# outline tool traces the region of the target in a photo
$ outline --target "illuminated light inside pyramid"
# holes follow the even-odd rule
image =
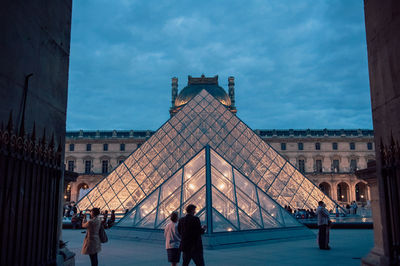
[[[115,227],[162,229],[167,223],[172,212],[176,212],[182,216],[187,205],[192,204],[197,206],[198,215],[201,219],[202,223],[206,223],[210,233],[250,230],[258,230],[274,228],[295,227],[303,227],[294,218],[247,177],[241,173],[207,145],[203,150],[163,183],[118,223]],[[191,178],[185,178],[185,172],[190,172]],[[205,219],[210,215],[212,219]]]
[[[316,186],[258,136],[243,122],[209,94],[203,90],[163,125],[139,148],[128,157],[123,163],[118,166],[83,198],[78,203],[78,209],[85,210],[97,207],[103,210],[114,210],[121,212],[135,208],[155,191],[163,182],[181,168],[181,180],[177,177],[174,182],[185,182],[185,193],[181,193],[184,200],[193,192],[204,188],[199,183],[200,176],[206,173],[199,172],[204,161],[204,154],[199,153],[207,144],[244,175],[260,189],[282,206],[289,205],[293,209],[316,209],[319,200],[323,200],[329,209],[335,209],[335,202],[328,197]],[[222,164],[214,167],[224,178],[214,187],[219,191],[229,190],[229,181],[232,177],[229,167]],[[204,198],[193,194],[195,200]],[[239,202],[248,195],[245,193],[243,197],[239,196]],[[171,194],[175,185],[170,183]],[[236,228],[232,225],[232,231]]]

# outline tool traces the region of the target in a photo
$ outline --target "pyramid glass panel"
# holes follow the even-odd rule
[[[192,176],[188,179],[186,181],[183,185],[182,198],[183,201],[186,201],[203,186],[205,185],[205,167],[203,167],[193,176]]]
[[[181,191],[179,189],[167,199],[159,204],[157,216],[157,220],[156,222],[157,226],[170,216],[172,212],[177,211],[179,211],[181,194],[180,196]]]
[[[235,198],[234,186],[232,182],[233,181],[230,181],[225,177],[217,170],[213,167],[211,169],[212,183],[214,187],[215,187],[229,199],[232,200],[236,199]]]
[[[182,184],[182,170],[179,170],[179,171],[166,181],[162,188],[160,197],[160,201],[162,201],[168,197],[175,191],[179,188],[178,187]],[[180,194],[180,189],[179,192]]]
[[[262,227],[251,218],[247,215],[241,210],[239,210],[240,227],[240,230],[250,230],[261,229]]]
[[[142,219],[135,224],[136,227],[145,228],[154,228],[155,218],[156,214],[156,210],[153,210]]]
[[[150,213],[157,207],[159,193],[159,190],[157,190],[153,193],[140,204],[137,209],[136,216],[136,221],[139,221],[145,217]]]
[[[263,222],[263,226],[265,229],[272,228],[276,228],[283,227],[283,224],[278,222],[275,218],[276,217],[271,216],[271,214],[269,214],[263,209],[261,209],[261,213]],[[299,225],[294,225],[297,226]]]
[[[213,208],[212,210],[213,222],[213,232],[228,232],[235,231],[239,230],[237,228],[239,227],[234,226],[229,220],[225,219],[223,215],[221,215],[218,211]]]
[[[207,91],[203,90],[185,105],[170,119],[163,125],[139,148],[132,153],[123,164],[118,165],[115,169],[83,198],[78,203],[78,208],[84,210],[96,207],[103,209],[114,208],[118,212],[124,212],[126,208],[134,208],[180,168],[183,174],[183,182],[176,179],[174,185],[180,182],[183,189],[182,201],[186,200],[205,184],[204,178],[205,174],[205,155],[199,152],[207,145],[221,154],[210,159],[215,171],[214,175],[221,173],[225,179],[219,179],[228,189],[234,185],[227,186],[229,182],[233,184],[232,173],[229,168],[218,162],[218,156],[222,156],[233,167],[252,182],[259,185],[262,191],[270,196],[282,206],[289,205],[294,209],[304,205],[315,210],[318,200],[324,200],[329,209],[334,209],[335,202],[321,192],[317,187],[256,134],[243,122],[216,99],[210,95]],[[252,203],[258,204],[254,197],[254,189],[242,187],[241,190],[252,199]],[[262,220],[261,211],[257,220]],[[197,177],[194,181],[186,182]],[[165,198],[165,193],[160,196]],[[233,193],[231,188],[229,193]]]
[[[186,207],[190,204],[197,205],[198,215],[202,223],[208,223],[207,215],[211,215],[212,224],[207,224],[207,233],[232,232],[244,230],[256,230],[294,226],[302,226],[296,220],[246,176],[213,150],[208,146],[165,181],[152,193],[148,196],[115,226],[120,227],[147,228],[161,229],[165,227],[172,212],[176,211],[182,216]],[[188,178],[183,177],[186,169],[193,174],[192,168],[198,171]],[[203,158],[200,164],[198,164],[199,158]],[[208,189],[211,195],[207,199]]]
[[[261,225],[261,219],[260,214],[259,205],[247,196],[240,190],[242,189],[237,188],[236,191],[238,208],[244,212],[256,222]]]
[[[235,228],[239,227],[238,223],[238,219],[237,206],[231,200],[227,198],[217,189],[213,186],[212,189],[212,203],[213,201],[212,207],[225,219],[229,221],[230,225],[229,227],[230,227],[234,226]],[[221,231],[221,226],[215,223],[215,219],[213,223],[213,228],[214,232]],[[214,216],[213,214],[213,218],[215,218]],[[226,230],[224,231],[227,231],[227,227]]]

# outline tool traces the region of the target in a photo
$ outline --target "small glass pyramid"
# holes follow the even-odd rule
[[[137,206],[130,211],[115,227],[121,227],[161,229],[167,224],[169,216],[175,210],[182,216],[187,205],[192,204],[196,205],[201,222],[207,225],[209,233],[249,230],[303,226],[247,177],[242,174],[207,145],[198,154],[163,183]]]
[[[264,192],[282,206],[286,205],[294,209],[317,209],[318,201],[323,200],[329,209],[333,210],[336,204],[317,187],[256,134],[242,121],[211,95],[207,91],[203,90],[191,100],[174,116],[163,125],[138,149],[131,154],[123,163],[118,166],[83,198],[78,203],[79,210],[85,210],[95,207],[121,212],[138,206],[144,198],[151,194],[167,179],[207,145],[223,156],[226,160],[258,186],[259,190]],[[248,227],[253,221],[260,224],[260,219],[252,215]],[[220,181],[229,187],[229,176]],[[184,194],[180,196],[185,201],[190,194]],[[238,204],[243,200],[239,193]],[[253,210],[251,205],[245,207]],[[232,223],[232,231],[236,228]],[[219,210],[224,213],[228,211]],[[238,213],[239,218],[242,213]]]

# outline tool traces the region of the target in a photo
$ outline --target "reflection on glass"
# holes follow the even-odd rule
[[[220,192],[213,187],[212,190],[212,195],[213,201],[212,205],[215,210],[232,224],[238,227],[237,213],[237,209],[235,205]]]
[[[259,207],[257,203],[245,195],[240,189],[236,189],[237,197],[237,203],[239,208],[241,209],[249,216],[253,219],[260,224],[261,224],[261,220],[260,216]]]
[[[158,225],[159,224],[169,217],[173,211],[175,211],[179,209],[180,201],[180,190],[177,190],[176,193],[172,194],[168,199],[163,202],[159,204],[157,218],[156,224]]]
[[[182,182],[182,170],[180,170],[176,173],[170,178],[162,185],[161,190],[160,201],[162,201],[167,197],[173,192],[179,188]]]
[[[212,167],[211,173],[212,177],[212,184],[219,190],[227,197],[231,200],[234,200],[234,195],[233,184],[229,181],[219,172]]]
[[[233,226],[230,222],[223,217],[222,217],[220,213],[214,209],[212,209],[213,215],[212,213],[213,221],[213,232],[221,232],[232,231],[237,230],[237,227]]]
[[[199,155],[198,155],[191,161],[185,166],[184,173],[184,179],[185,181],[188,179],[192,177],[192,175],[196,173],[200,168],[200,167],[205,166],[205,154],[203,150]]]
[[[239,211],[240,229],[241,230],[248,230],[261,229],[261,226],[259,225],[242,211],[240,209]]]
[[[187,179],[186,183],[183,186],[183,200],[185,201],[190,197],[205,184],[205,167],[204,167],[198,171],[195,175]]]

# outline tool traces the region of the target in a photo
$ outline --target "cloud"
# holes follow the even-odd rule
[[[187,75],[219,75],[220,85],[227,89],[227,76],[235,75],[238,116],[254,128],[372,128],[371,117],[363,7],[361,2],[338,1],[334,4],[323,1],[272,1],[250,0],[245,4],[241,1],[230,1],[229,5],[221,1],[175,1],[159,0],[156,5],[152,2],[119,0],[111,1],[100,1],[89,0],[74,2],[73,11],[67,129],[156,129],[169,118],[171,76],[178,76],[180,90],[186,85]]]

